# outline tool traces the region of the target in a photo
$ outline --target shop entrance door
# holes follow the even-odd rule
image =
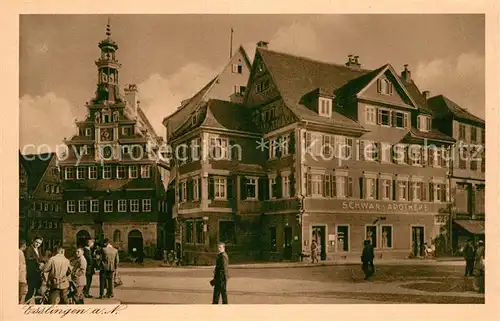
[[[292,238],[293,240],[292,231],[292,227],[290,226],[286,226],[284,229],[284,248],[283,259],[286,260],[291,260],[292,256]]]
[[[424,227],[412,227],[412,252],[415,257],[419,257],[423,256],[423,251],[424,251],[423,247],[424,241]]]
[[[326,239],[325,230],[326,230],[325,226],[313,226],[312,229],[312,239],[314,242],[315,240],[318,247],[319,256],[321,260],[326,260]]]

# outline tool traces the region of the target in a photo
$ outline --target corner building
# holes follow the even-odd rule
[[[216,242],[225,241],[233,262],[260,259],[273,261],[299,260],[301,253],[308,253],[313,239],[319,244],[322,260],[342,260],[359,257],[364,239],[372,240],[378,258],[422,256],[424,242],[428,242],[438,234],[442,223],[438,220],[440,208],[445,208],[449,199],[448,172],[448,154],[454,139],[435,129],[425,93],[421,93],[412,79],[407,65],[400,75],[388,64],[374,70],[362,69],[358,57],[350,56],[344,66],[326,63],[268,50],[265,42],[259,42],[243,103],[209,100],[200,110],[199,117],[177,132],[175,142],[190,144],[191,138],[200,140],[199,148],[192,149],[192,153],[203,155],[199,166],[193,157],[176,165],[184,178],[179,177],[176,184],[177,208],[181,224],[184,256],[188,263],[198,263],[213,260]],[[198,168],[205,170],[198,179]]]
[[[107,38],[98,43],[102,54],[96,61],[98,81],[94,98],[86,104],[87,114],[84,120],[76,122],[77,134],[69,139],[64,141],[68,148],[68,154],[63,156],[59,162],[64,188],[63,244],[67,249],[81,246],[86,238],[93,237],[100,241],[104,238],[109,238],[120,251],[131,253],[133,247],[149,256],[157,255],[165,246],[166,204],[164,183],[167,178],[167,166],[155,156],[163,139],[156,135],[151,125],[139,105],[138,92],[136,85],[127,85],[122,95],[119,85],[119,72],[121,65],[115,56],[119,46],[111,38],[110,25],[107,26]]]

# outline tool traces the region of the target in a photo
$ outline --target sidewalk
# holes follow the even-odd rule
[[[85,298],[84,301],[85,305],[118,305],[122,303],[118,300],[114,298],[111,298],[99,299],[95,297],[93,298]]]
[[[288,268],[299,268],[314,267],[329,266],[352,265],[360,265],[360,261],[348,260],[343,261],[322,261],[318,263],[300,262],[269,262],[240,264],[231,264],[229,265],[231,269],[265,269]],[[465,262],[460,258],[457,260],[453,258],[440,258],[436,260],[410,259],[381,259],[374,261],[380,265],[427,265],[452,266],[465,266]],[[213,269],[214,266],[183,266],[173,267],[161,266],[160,261],[157,266],[142,266],[141,265],[120,267],[120,271],[125,272],[136,271],[139,269],[142,271],[161,271],[170,270],[193,269]]]

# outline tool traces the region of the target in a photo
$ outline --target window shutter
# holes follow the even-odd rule
[[[393,90],[393,86],[392,82],[389,82],[389,92],[392,96]]]
[[[365,199],[364,188],[364,181],[363,177],[360,177],[359,180],[360,199]]]
[[[306,132],[305,135],[305,147],[306,149],[310,147],[312,138],[310,132]]]
[[[391,123],[394,128],[396,125],[396,112],[392,111],[391,112]]]
[[[413,200],[414,192],[413,190],[414,184],[412,184],[409,180],[408,183],[408,189],[407,187],[408,193],[408,198],[406,198],[410,201]]]
[[[276,189],[276,198],[282,198],[282,176],[280,175],[278,175],[275,180],[276,184],[275,191]]]
[[[427,185],[422,182],[417,183],[420,185],[420,189],[421,193],[420,198],[421,201],[426,201],[427,199]]]
[[[365,143],[363,140],[359,140],[359,158],[360,160],[364,160],[365,158],[365,151],[364,147]]]
[[[421,127],[421,117],[419,116],[417,116],[417,127],[420,131]]]
[[[429,149],[423,146],[422,146],[420,150],[421,154],[421,163],[423,167],[427,166],[427,161],[428,157],[426,157],[426,153],[430,152],[429,151]]]
[[[434,164],[434,157],[435,149],[431,148],[426,148],[427,152],[427,165],[429,166],[433,166]]]
[[[410,164],[409,154],[410,152],[410,147],[408,144],[408,146],[404,148],[404,159],[406,164]]]
[[[336,183],[336,176],[334,175],[330,175],[331,179],[331,197],[335,197],[337,196]]]
[[[322,196],[325,197],[331,197],[331,181],[330,183],[331,176],[327,174],[323,174],[325,175],[322,175],[322,181],[323,185]],[[328,181],[327,179],[328,177]]]
[[[198,183],[198,188],[199,192],[198,190],[199,200],[203,199],[202,198],[202,179],[198,178],[197,177]]]
[[[347,197],[353,197],[353,181],[352,177],[347,177],[346,182],[346,189]]]
[[[434,200],[434,187],[432,182],[430,182],[429,185],[429,201],[433,202]]]
[[[306,183],[306,196],[311,196],[312,194],[312,189],[311,174],[309,173],[305,173],[304,175]]]
[[[376,113],[377,125],[380,125],[382,122],[382,114],[380,110],[378,109],[376,109]]]
[[[229,200],[234,198],[234,178],[232,177],[227,177],[227,199]]]
[[[186,183],[186,195],[187,193],[186,197],[187,201],[191,201],[192,199],[192,180],[190,179],[188,179]]]
[[[403,120],[403,126],[404,128],[408,128],[409,127],[408,120],[408,113],[404,113]]]
[[[381,79],[377,79],[377,92],[380,93],[381,93],[382,89],[382,81]]]
[[[275,146],[276,152],[276,158],[280,158],[282,154],[282,139],[284,139],[280,136],[276,138],[276,148]]]
[[[375,181],[376,185],[376,198],[377,200],[381,199],[380,190],[380,184],[381,180],[377,178]]]
[[[441,200],[442,202],[446,202],[447,200],[447,193],[446,184],[441,184]],[[474,204],[473,201],[473,200],[469,203]],[[471,193],[472,198],[473,197],[473,193]]]
[[[294,197],[295,195],[295,182],[294,173],[292,172],[289,177],[289,191],[290,197]]]
[[[212,176],[209,176],[209,188],[208,192],[209,196],[209,199],[214,200],[215,196],[215,192],[214,179]]]
[[[295,152],[295,133],[296,132],[292,131],[289,136],[288,146],[288,150],[290,154],[294,154]]]
[[[241,200],[245,200],[247,197],[247,181],[246,177],[242,176],[241,175],[240,182],[240,194]]]
[[[396,201],[397,199],[397,184],[396,180],[392,180],[392,199]]]

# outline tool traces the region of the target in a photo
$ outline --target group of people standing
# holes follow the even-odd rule
[[[484,261],[485,255],[485,251],[484,242],[480,240],[475,245],[473,239],[469,239],[463,248],[462,253],[466,262],[465,273],[465,277],[476,277],[476,284],[475,286],[479,292],[484,292],[484,283],[485,265]]]
[[[84,304],[84,298],[91,298],[90,291],[93,276],[96,270],[99,270],[100,290],[99,298],[108,297],[113,297],[114,274],[117,268],[119,261],[118,251],[112,246],[108,239],[104,240],[102,248],[94,245],[94,239],[88,239],[85,246],[77,248],[75,257],[70,261],[65,255],[65,249],[60,245],[56,245],[47,257],[40,254],[43,239],[37,236],[33,238],[32,243],[28,246],[26,241],[21,240],[19,246],[19,304],[31,303],[35,296],[43,295],[48,286],[49,291],[48,304],[69,304],[70,287],[74,286],[74,294],[73,299],[76,304]],[[105,296],[104,288],[108,289]]]

